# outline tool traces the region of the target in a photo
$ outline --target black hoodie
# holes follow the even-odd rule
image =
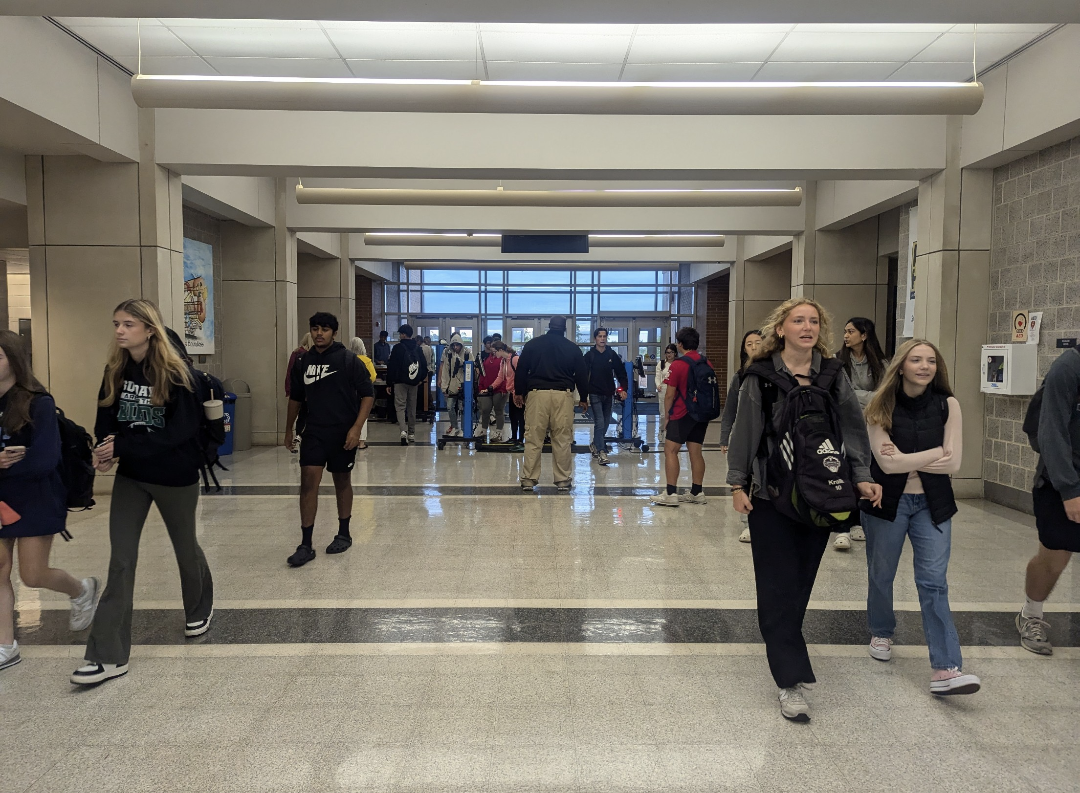
[[[314,347],[299,358],[293,366],[290,400],[307,404],[306,427],[323,427],[346,431],[356,422],[362,399],[374,396],[374,389],[366,367],[357,356],[339,342],[334,342],[321,353]]]
[[[405,338],[393,347],[388,364],[386,379],[389,386],[396,384],[418,384],[427,378],[428,369],[425,355],[419,349],[416,338]],[[410,368],[413,376],[410,376]]]

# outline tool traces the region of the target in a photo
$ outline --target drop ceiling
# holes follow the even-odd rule
[[[259,76],[487,79],[500,80],[755,81],[964,81],[972,78],[973,45],[977,44],[977,68],[982,70],[1020,49],[1055,26],[1043,24],[978,25],[976,41],[972,25],[924,24],[650,25],[406,23],[255,20],[142,19],[142,73]],[[60,17],[58,22],[133,72],[137,70],[139,38],[135,19]]]

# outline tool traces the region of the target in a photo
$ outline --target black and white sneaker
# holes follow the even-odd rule
[[[16,665],[22,660],[18,642],[13,640],[12,645],[6,645],[0,644],[0,670]]]
[[[87,661],[84,665],[75,670],[70,677],[70,683],[77,685],[95,685],[120,676],[126,675],[129,669],[128,664],[105,664]]]
[[[295,552],[286,560],[290,567],[299,567],[315,559],[316,555],[315,551],[310,547],[302,544],[297,547]]]
[[[406,431],[401,431],[400,436],[400,446],[408,446],[408,437]]]
[[[191,638],[205,634],[209,629],[214,613],[212,607],[209,615],[204,619],[186,623],[185,628],[185,638]]]

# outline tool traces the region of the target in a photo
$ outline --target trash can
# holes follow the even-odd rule
[[[252,446],[252,410],[250,386],[244,381],[240,379],[227,379],[223,384],[227,391],[234,396],[235,402],[231,428],[232,444],[232,451],[237,452],[249,450]]]
[[[219,448],[217,453],[221,456],[227,456],[232,454],[234,449],[234,435],[235,421],[236,395],[232,393],[226,392],[223,397],[224,405],[224,418],[225,440]]]

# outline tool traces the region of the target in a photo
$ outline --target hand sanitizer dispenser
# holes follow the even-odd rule
[[[1037,344],[998,344],[982,346],[981,379],[980,386],[982,393],[994,393],[1008,395],[1033,395],[1037,387]]]

